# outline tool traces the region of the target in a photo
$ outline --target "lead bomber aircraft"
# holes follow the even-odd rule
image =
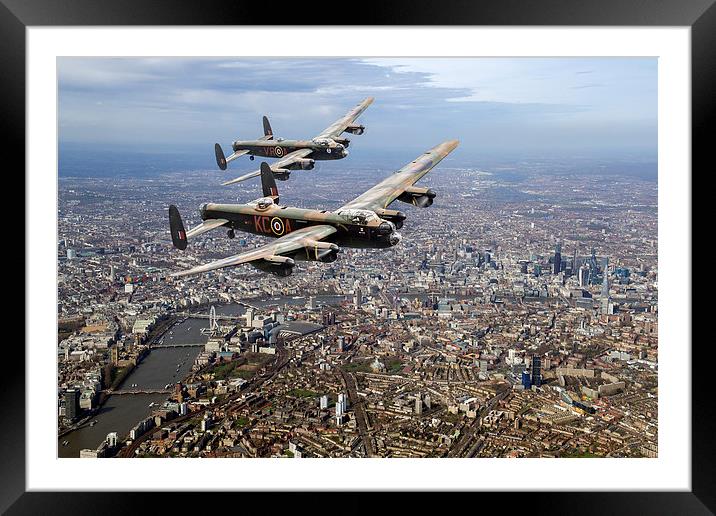
[[[401,228],[406,217],[404,213],[387,208],[395,199],[423,208],[431,206],[437,193],[428,188],[413,185],[458,146],[458,140],[451,140],[440,144],[424,153],[361,195],[335,211],[296,208],[279,205],[279,196],[274,177],[267,163],[262,163],[260,173],[262,179],[263,197],[246,204],[202,204],[199,211],[203,223],[186,232],[176,205],[169,206],[170,229],[173,245],[180,250],[186,249],[189,240],[209,230],[221,227],[228,228],[228,238],[234,238],[236,230],[277,238],[274,242],[246,252],[172,274],[169,277],[180,277],[248,263],[263,271],[282,277],[291,275],[296,260],[334,262],[341,246],[357,248],[385,248],[397,245],[402,239],[397,230]]]
[[[310,170],[314,168],[316,160],[326,160],[341,159],[347,156],[350,140],[341,136],[343,132],[359,135],[364,133],[365,127],[354,122],[375,99],[369,96],[345,115],[339,119],[317,136],[310,140],[288,140],[281,138],[274,138],[273,131],[267,117],[263,117],[264,136],[254,140],[241,141],[237,140],[232,143],[233,153],[226,158],[220,144],[215,143],[215,153],[218,166],[222,170],[226,170],[228,163],[243,155],[249,155],[251,160],[256,156],[280,158],[269,166],[275,178],[281,180],[288,180],[292,170]],[[260,175],[261,171],[257,170],[223,183],[224,186],[240,182]]]

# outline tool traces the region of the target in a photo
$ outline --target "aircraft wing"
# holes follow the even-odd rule
[[[287,167],[296,161],[296,160],[304,158],[308,156],[312,153],[312,149],[299,149],[288,154],[281,159],[271,164],[270,167],[273,171]],[[225,186],[233,184],[261,175],[260,169],[223,183],[221,184]]]
[[[317,225],[297,230],[275,240],[269,244],[249,251],[212,262],[184,271],[173,273],[169,277],[178,277],[197,274],[222,268],[236,266],[242,264],[261,260],[278,263],[293,263],[293,259],[285,257],[303,249],[308,254],[315,252],[330,245],[337,246],[320,241],[336,232],[334,227],[327,225]]]
[[[410,187],[425,175],[445,157],[457,147],[459,140],[451,140],[440,144],[424,153],[378,184],[341,208],[342,209],[367,209],[375,211],[386,208]]]
[[[339,119],[321,133],[317,138],[332,138],[337,137],[343,133],[347,127],[351,124],[371,105],[374,100],[374,97],[368,97],[346,114],[346,115]]]

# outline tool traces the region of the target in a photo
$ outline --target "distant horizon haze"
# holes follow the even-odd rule
[[[218,142],[227,150],[234,139],[254,139],[262,134],[261,116],[268,116],[277,137],[308,139],[316,135],[368,95],[377,99],[357,121],[367,127],[364,135],[346,135],[351,141],[349,157],[334,166],[343,167],[363,161],[387,159],[390,166],[407,161],[444,140],[459,139],[461,143],[450,161],[480,167],[481,160],[556,159],[577,159],[657,161],[657,60],[653,58],[315,58],[105,58],[67,57],[58,59],[58,137],[61,176],[75,173],[65,167],[75,153],[174,154],[191,162],[213,166],[213,143]],[[234,163],[236,170],[250,168],[249,160]]]

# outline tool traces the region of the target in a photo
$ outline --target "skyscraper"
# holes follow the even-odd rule
[[[529,390],[531,387],[531,381],[530,374],[528,370],[524,370],[522,374],[522,378],[521,378],[524,389]]]
[[[246,312],[244,316],[246,320],[246,326],[251,327],[253,324],[254,314],[254,310],[251,308],[247,308]]]
[[[533,355],[532,359],[531,378],[531,384],[539,387],[541,384],[541,358],[537,355]]]
[[[577,248],[576,245],[573,254],[572,262],[571,275],[575,275],[578,273],[577,254]]]
[[[591,255],[589,260],[590,276],[590,284],[597,284],[597,272],[598,268],[594,246],[591,249]]]
[[[558,241],[555,247],[555,250],[553,268],[553,274],[558,274],[561,270],[561,245]]]
[[[605,265],[603,273],[603,277],[600,302],[601,304],[601,314],[613,314],[613,309],[609,292],[609,285],[608,272],[606,264]]]
[[[609,288],[608,271],[606,263],[603,272],[603,277],[601,293],[601,297],[604,298],[608,298],[609,296]]]
[[[585,264],[579,268],[578,276],[579,286],[584,287],[588,286],[590,282],[590,268]]]
[[[78,389],[67,389],[64,394],[65,406],[65,417],[71,421],[76,419],[79,415],[80,408],[79,405],[80,393]]]
[[[348,400],[347,402],[347,397],[346,395],[342,393],[338,395],[338,399],[336,405],[336,415],[337,417],[341,417],[345,412],[347,408]]]

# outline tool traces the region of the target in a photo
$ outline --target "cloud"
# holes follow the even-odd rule
[[[594,83],[591,83],[587,84],[571,86],[570,88],[575,89],[593,88],[598,87],[605,87],[605,84]]]
[[[253,138],[261,133],[260,116],[268,115],[277,134],[291,138],[307,138],[320,132],[364,97],[376,96],[376,103],[360,118],[369,131],[354,140],[361,153],[401,149],[412,152],[450,138],[462,139],[461,152],[475,154],[535,149],[554,153],[576,148],[656,148],[656,59],[555,58],[439,58],[382,59],[179,58],[58,58],[60,137],[61,141],[137,145],[201,145],[210,149],[213,141],[228,142],[238,137]],[[589,83],[579,80],[588,73]]]

